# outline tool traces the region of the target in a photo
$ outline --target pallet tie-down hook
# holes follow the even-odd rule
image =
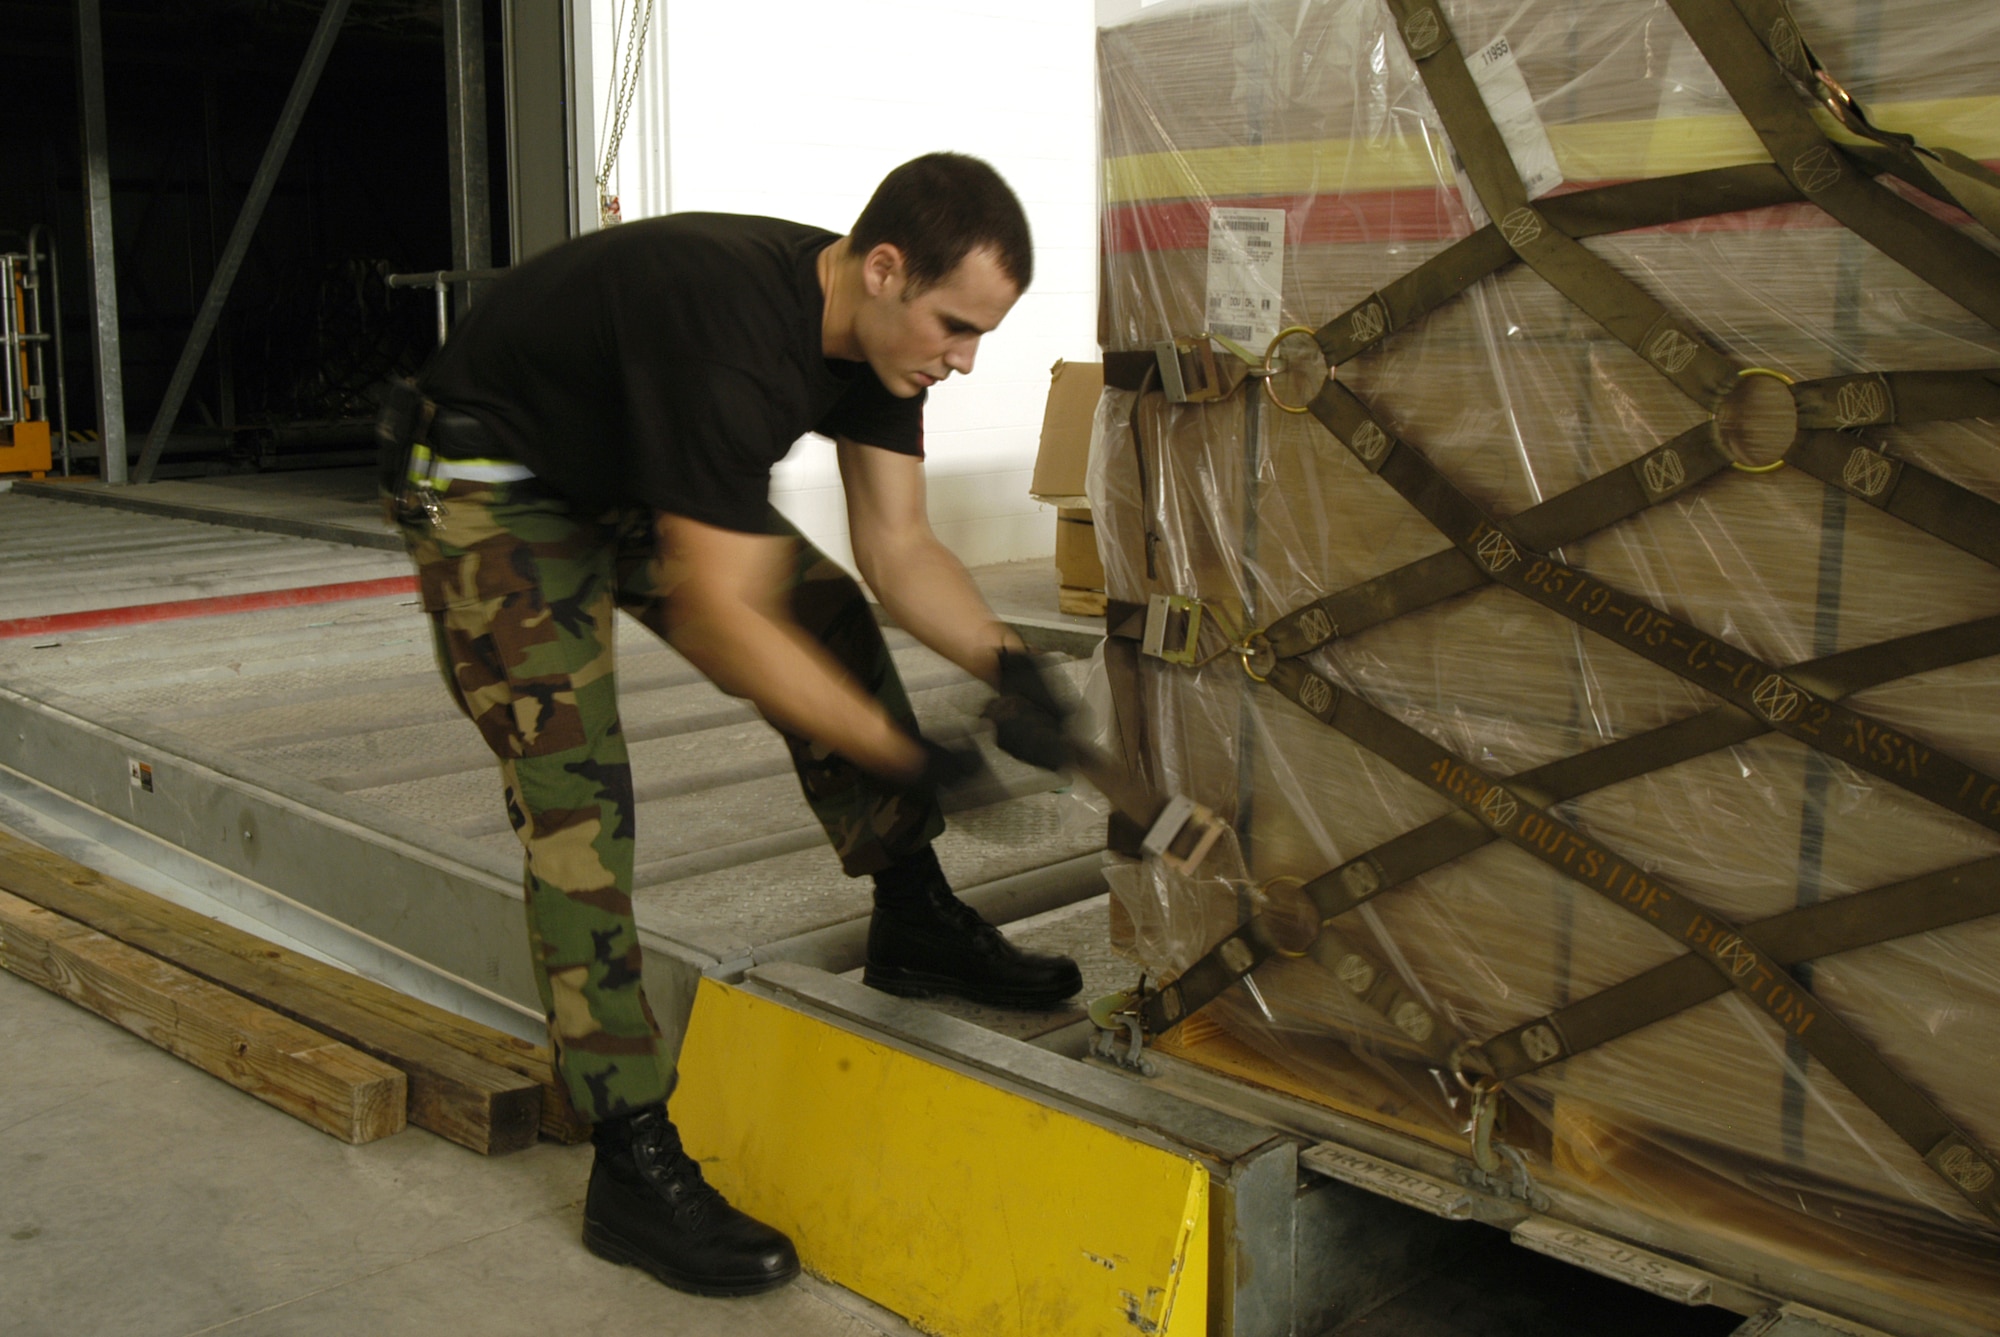
[[[1462,1046],[1451,1055],[1451,1073],[1457,1084],[1471,1096],[1470,1119],[1467,1130],[1474,1163],[1480,1172],[1491,1175],[1500,1169],[1501,1161],[1493,1149],[1491,1138],[1497,1111],[1497,1097],[1502,1083],[1488,1075],[1468,1076],[1465,1068],[1466,1052]]]
[[[1092,1054],[1147,1077],[1157,1076],[1157,1067],[1145,1054],[1145,1032],[1139,1009],[1145,995],[1144,975],[1134,989],[1116,991],[1092,1001],[1087,1013],[1098,1034],[1091,1047]]]
[[[1517,1148],[1493,1140],[1503,1082],[1489,1075],[1468,1076],[1464,1068],[1465,1051],[1463,1046],[1452,1055],[1451,1070],[1456,1081],[1472,1098],[1467,1132],[1473,1166],[1460,1172],[1461,1183],[1485,1192],[1518,1200],[1537,1210],[1546,1210],[1550,1201],[1536,1187],[1525,1157]]]

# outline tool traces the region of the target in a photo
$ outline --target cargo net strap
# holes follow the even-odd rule
[[[1874,181],[1888,172],[1994,226],[2000,223],[2000,179],[1979,165],[1876,129],[1811,55],[1782,0],[1669,0],[1771,153],[1774,162],[1618,185],[1532,204],[1443,15],[1427,0],[1386,0],[1492,223],[1313,332],[1328,378],[1306,411],[1453,543],[1451,548],[1291,612],[1234,644],[1247,673],[1454,804],[1456,810],[1308,880],[1285,878],[1264,887],[1265,908],[1138,1007],[1148,1031],[1165,1032],[1275,956],[1311,956],[1436,1064],[1497,1081],[1520,1077],[1736,989],[1821,1063],[1983,1214],[2000,1223],[2000,1163],[1812,993],[1789,968],[1804,961],[2000,913],[2000,858],[1985,859],[1739,925],[1556,814],[1562,802],[1774,731],[2000,833],[2000,779],[1841,701],[1853,692],[2000,653],[2000,617],[1986,618],[1780,667],[1550,555],[1736,467],[1713,415],[1743,376],[1770,375],[1790,386],[1799,430],[1781,460],[1941,540],[2000,566],[2000,505],[1851,436],[1854,428],[2000,415],[2000,369],[1858,374],[1805,382],[1734,362],[1693,327],[1578,242],[1585,236],[1806,199],[1987,322],[2000,329],[2000,258]],[[1710,420],[1632,461],[1506,520],[1489,513],[1335,378],[1339,366],[1516,260],[1527,264],[1711,414]],[[1487,772],[1308,667],[1302,658],[1332,641],[1489,584],[1501,585],[1702,688],[1723,702],[1697,715],[1508,777]],[[1398,983],[1396,973],[1335,921],[1399,885],[1496,840],[1511,844],[1689,948],[1684,956],[1504,1033],[1474,1043]],[[1147,610],[1115,601],[1108,615],[1113,637],[1136,638]],[[1803,93],[1867,142],[1837,145],[1821,130]],[[1109,355],[1106,379],[1121,383],[1119,355]]]

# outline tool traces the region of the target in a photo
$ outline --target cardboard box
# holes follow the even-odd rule
[[[1056,550],[1060,612],[1099,617],[1105,612],[1105,573],[1096,545],[1096,533],[1085,492],[1089,450],[1096,407],[1103,388],[1102,364],[1058,361],[1052,368],[1050,393],[1047,401],[1037,461],[1029,490],[1036,500],[1058,507]]]
[[[1063,507],[1058,509],[1056,561],[1060,582],[1064,587],[1102,591],[1105,587],[1105,571],[1097,547],[1095,526],[1090,511]]]
[[[1106,611],[1105,570],[1097,547],[1096,528],[1089,510],[1063,507],[1058,509],[1056,559],[1059,586],[1059,610],[1069,615],[1102,616]]]
[[[1035,500],[1065,508],[1087,511],[1086,474],[1095,409],[1103,387],[1102,365],[1095,363],[1057,361],[1051,369],[1052,379],[1030,491]],[[1101,570],[1095,585],[1102,586]]]

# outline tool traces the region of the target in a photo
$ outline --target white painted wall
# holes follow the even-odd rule
[[[939,533],[969,565],[1044,556],[1054,551],[1054,512],[1027,497],[1050,367],[1058,359],[1095,360],[1095,177],[1094,17],[1089,0],[774,0],[751,4],[657,0],[639,101],[626,126],[614,188],[628,220],[678,209],[770,214],[846,231],[882,174],[919,153],[942,149],[973,153],[995,164],[1027,207],[1037,244],[1036,280],[1000,330],[983,341],[974,375],[933,389],[926,419],[931,516]],[[774,501],[837,560],[851,560],[832,445],[807,437],[774,476]],[[588,0],[596,134],[601,140],[614,77],[611,42],[614,22],[630,23],[632,0]]]

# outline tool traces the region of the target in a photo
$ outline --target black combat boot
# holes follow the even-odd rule
[[[609,1260],[641,1268],[674,1289],[710,1296],[741,1296],[770,1290],[795,1278],[801,1267],[789,1238],[732,1207],[705,1181],[697,1164],[687,1155],[663,1105],[653,1105],[597,1123],[591,1135],[597,1150],[585,1205],[583,1240],[592,1253]]]
[[[929,845],[923,850],[876,874],[876,904],[868,938],[864,983],[888,993],[911,997],[951,994],[984,1004],[1026,1008],[1050,1008],[1079,992],[1083,983],[1076,963],[1064,956],[1023,951],[954,895]]]

